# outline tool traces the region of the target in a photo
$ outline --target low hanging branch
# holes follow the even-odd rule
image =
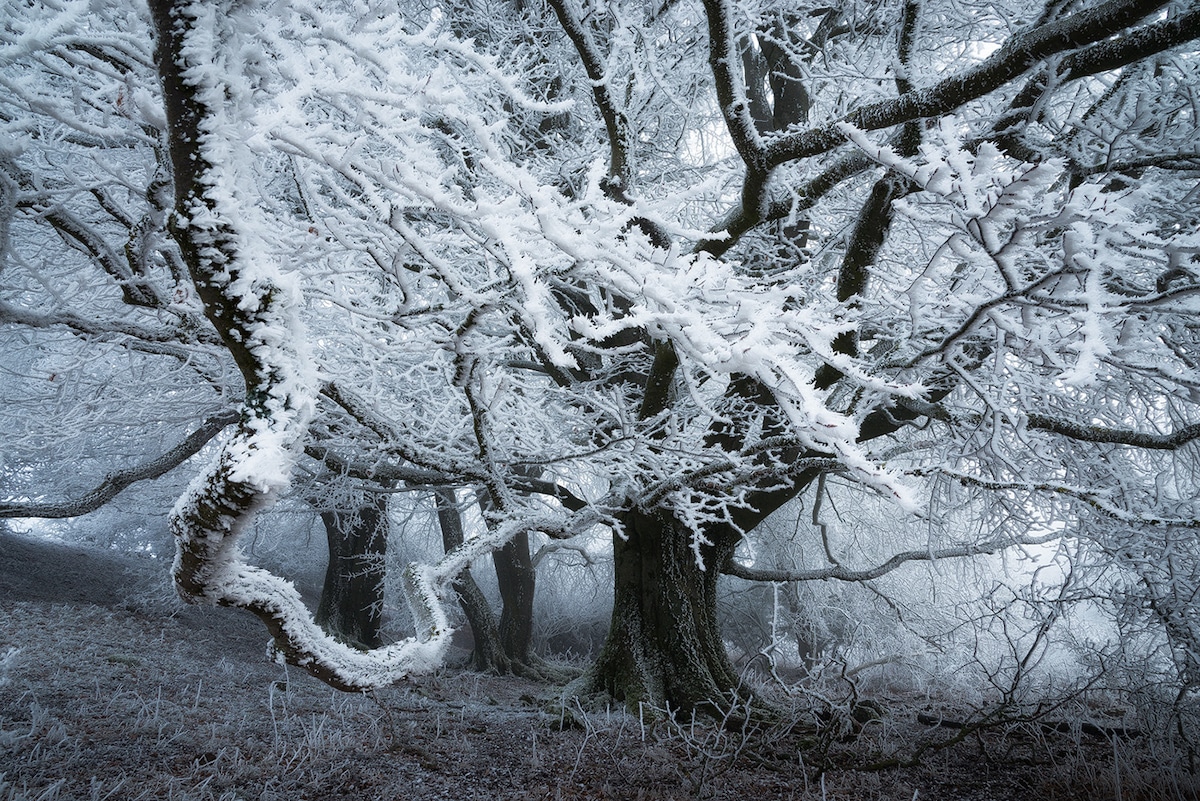
[[[227,107],[232,99],[229,34],[223,27],[237,6],[206,0],[151,0],[150,7],[158,40],[156,57],[167,115],[169,147],[175,182],[175,206],[172,230],[206,312],[242,374],[247,388],[238,426],[206,474],[197,479],[172,512],[170,526],[176,540],[175,583],[186,601],[240,607],[255,613],[271,631],[278,654],[330,684],[343,690],[361,690],[393,683],[420,665],[437,664],[450,630],[436,598],[433,572],[411,568],[403,575],[419,637],[365,654],[335,640],[319,628],[292,583],[241,561],[235,542],[258,511],[286,486],[315,404],[316,388],[304,354],[294,344],[303,340],[293,295],[277,271],[249,256],[239,224],[246,212],[238,203],[229,147],[239,134]]]
[[[97,342],[118,342],[127,350],[150,355],[171,357],[181,362],[190,362],[192,369],[202,373],[215,384],[220,380],[199,365],[193,345],[198,344],[203,346],[220,345],[219,338],[206,326],[200,329],[181,325],[176,328],[161,327],[156,328],[118,320],[95,320],[67,311],[50,314],[37,312],[0,301],[0,324],[16,324],[31,328],[64,328],[80,339]]]
[[[209,418],[175,447],[153,460],[129,469],[117,471],[106,476],[97,487],[76,499],[56,502],[0,502],[0,518],[30,518],[59,519],[80,516],[99,509],[136,482],[158,479],[196,454],[225,428],[238,420],[239,415],[235,412],[226,412]]]

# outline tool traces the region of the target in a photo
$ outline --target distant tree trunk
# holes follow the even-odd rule
[[[467,568],[456,578],[453,585],[461,607],[471,628],[474,642],[472,657],[472,667],[479,671],[487,671],[503,674],[510,672],[510,662],[501,643],[501,636],[488,601]],[[454,491],[450,489],[441,488],[434,491],[444,550],[448,553],[462,544],[465,538],[461,517]]]
[[[515,672],[536,676],[535,661],[532,649],[534,595],[536,590],[536,571],[532,562],[528,531],[521,531],[514,536],[500,549],[491,553],[502,603],[499,631],[501,645]],[[486,521],[495,509],[493,499],[485,492],[480,495],[479,502]],[[540,470],[518,471],[530,478],[538,477]]]
[[[716,542],[700,546],[703,568],[698,563],[692,545],[692,533],[684,524],[663,512],[651,513],[632,511],[624,515],[624,537],[614,537],[615,581],[614,606],[609,634],[600,655],[582,684],[585,692],[605,692],[632,707],[641,701],[656,707],[668,706],[674,710],[726,711],[739,685],[720,635],[716,613],[716,592],[720,568],[731,555],[738,541],[731,529],[709,537]]]
[[[536,572],[532,563],[528,533],[522,531],[492,555],[503,606],[499,627],[500,641],[505,654],[511,659],[523,665],[532,665],[533,602],[536,585]]]
[[[387,516],[387,496],[382,494],[371,499],[365,498],[358,509],[325,511],[320,514],[325,527],[329,551],[329,558],[322,592],[315,618],[317,623],[330,634],[351,645],[366,649],[382,646],[381,629],[388,525]]]

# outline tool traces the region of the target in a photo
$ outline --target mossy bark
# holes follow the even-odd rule
[[[603,692],[633,708],[641,704],[656,708],[724,714],[738,694],[738,680],[721,639],[716,614],[716,595],[719,570],[736,545],[736,537],[729,531],[707,536],[714,541],[700,546],[698,559],[693,547],[693,532],[666,512],[631,511],[625,515],[623,536],[614,537],[615,579],[614,609],[609,634],[598,658],[580,686],[584,692]]]

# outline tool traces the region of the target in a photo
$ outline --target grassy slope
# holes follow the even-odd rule
[[[168,799],[318,801],[322,799],[729,798],[844,798],[947,799],[1196,797],[1180,788],[1139,797],[1134,791],[1155,779],[1139,755],[1105,743],[1099,751],[1123,761],[1124,787],[1119,792],[1104,757],[1081,741],[1048,742],[1038,738],[985,738],[914,769],[867,774],[835,767],[872,749],[907,745],[928,732],[899,720],[880,728],[887,736],[831,746],[824,782],[801,757],[801,727],[784,723],[757,737],[663,720],[653,725],[623,713],[602,711],[568,716],[541,700],[555,691],[519,680],[450,671],[368,696],[338,694],[297,670],[275,665],[266,656],[264,629],[249,615],[231,610],[185,607],[173,598],[163,562],[21,539],[0,532],[0,801],[44,801]]]

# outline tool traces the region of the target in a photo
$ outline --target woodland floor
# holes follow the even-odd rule
[[[845,737],[823,736],[810,716],[738,732],[581,706],[558,698],[559,688],[452,669],[370,695],[339,694],[297,670],[275,665],[265,657],[265,632],[253,618],[239,611],[186,607],[176,601],[166,582],[165,563],[23,539],[0,532],[0,801],[134,801],[148,799],[269,801],[471,799],[965,799],[1196,799],[1197,784],[1139,742],[1019,725],[973,735],[956,746],[933,751],[912,768],[864,769],[887,758],[911,756],[918,743],[944,741],[955,732],[921,724],[916,713],[940,711],[929,701],[885,702],[883,719]]]

